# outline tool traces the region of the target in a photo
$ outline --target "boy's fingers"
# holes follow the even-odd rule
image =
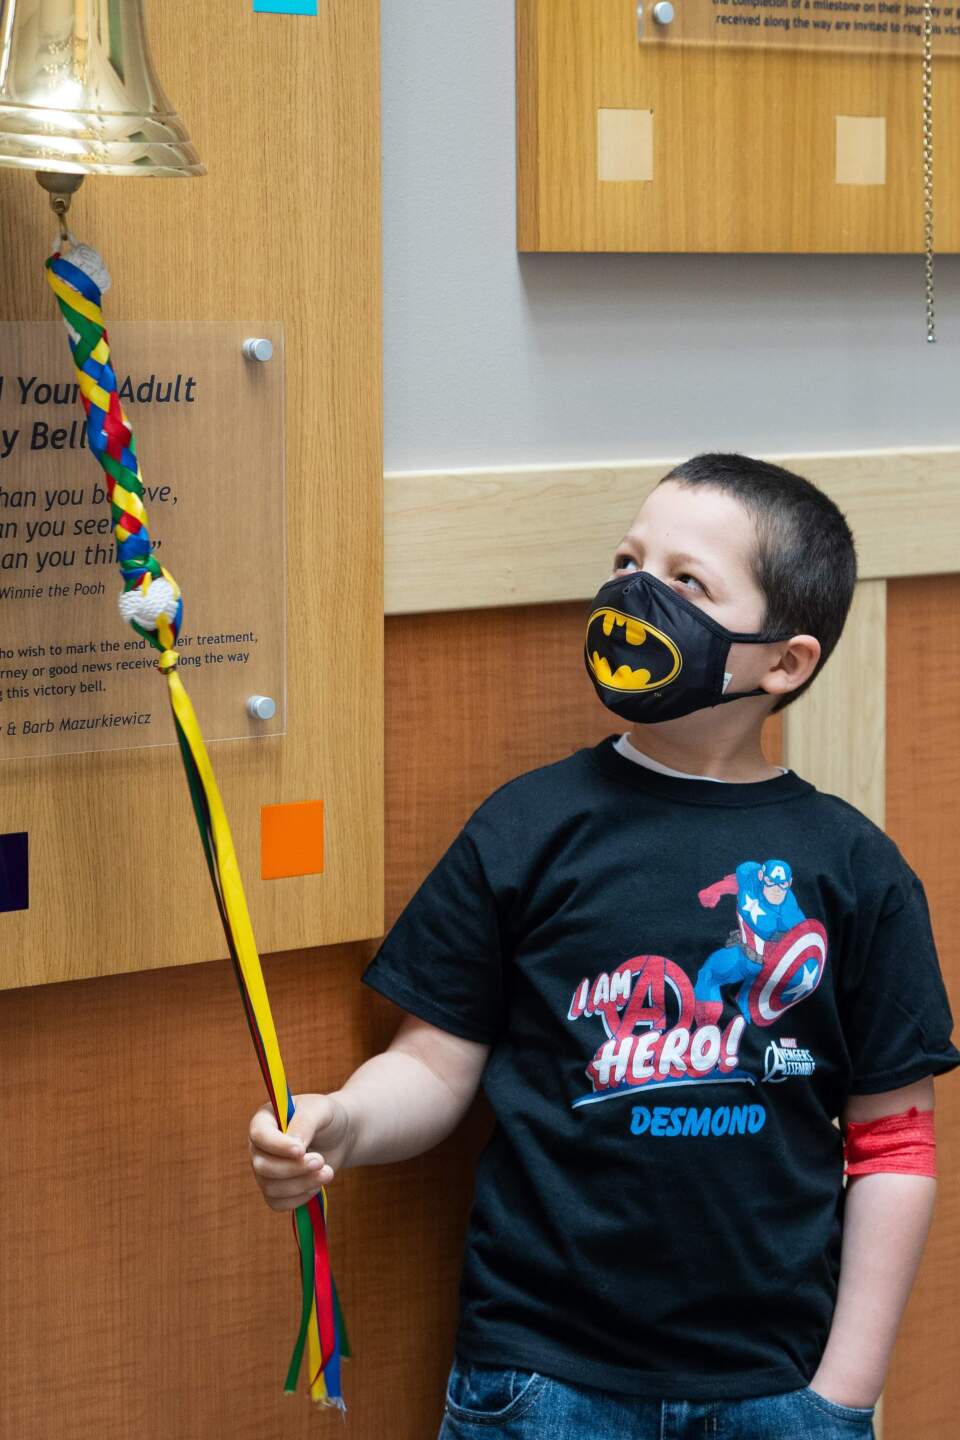
[[[313,1176],[318,1175],[324,1170],[326,1163],[324,1157],[315,1152],[309,1152],[309,1158],[305,1156],[298,1160],[289,1158],[282,1159],[266,1153],[251,1145],[251,1166],[258,1177],[274,1180],[298,1180],[302,1184]]]
[[[326,1096],[309,1096],[309,1103],[299,1105],[297,1096],[293,1096],[294,1112],[286,1128],[286,1134],[293,1143],[301,1146],[301,1152],[306,1150],[312,1142],[315,1133],[328,1125],[333,1115],[333,1102]]]
[[[271,1108],[268,1104],[256,1112],[250,1124],[249,1138],[252,1146],[274,1155],[290,1158],[303,1152],[302,1142],[299,1138],[282,1132],[277,1125]]]
[[[322,1176],[306,1181],[303,1177],[293,1180],[269,1182],[266,1186],[264,1192],[271,1201],[276,1200],[296,1199],[301,1204],[323,1185],[327,1185],[332,1177],[332,1172],[329,1167],[323,1167]]]

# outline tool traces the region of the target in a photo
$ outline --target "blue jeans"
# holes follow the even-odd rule
[[[872,1420],[875,1408],[840,1405],[806,1386],[792,1391],[732,1400],[684,1401],[636,1397],[571,1383],[529,1369],[488,1366],[455,1355],[449,1374],[444,1416],[437,1440],[475,1440],[495,1434],[503,1440],[876,1440]]]

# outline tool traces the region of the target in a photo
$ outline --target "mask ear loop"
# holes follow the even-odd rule
[[[725,678],[728,673],[732,676],[729,683],[733,681],[733,674],[725,669],[733,643],[778,644],[793,638],[794,631],[769,634],[761,632],[757,635],[738,635],[733,632],[728,632],[732,637],[723,661],[722,673]],[[753,698],[769,694],[761,686],[749,691],[727,693],[724,679],[719,703],[745,698]]]

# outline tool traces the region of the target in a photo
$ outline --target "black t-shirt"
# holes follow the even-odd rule
[[[892,841],[860,812],[791,773],[757,783],[722,783],[662,775],[618,753],[614,737],[503,784],[479,806],[393,926],[361,979],[400,1006],[444,1030],[492,1046],[481,1081],[498,1123],[478,1162],[461,1283],[457,1351],[478,1362],[532,1369],[588,1385],[641,1396],[698,1399],[784,1392],[808,1383],[819,1363],[835,1306],[844,1202],[842,1133],[834,1123],[848,1095],[891,1090],[960,1065],[923,887]]]

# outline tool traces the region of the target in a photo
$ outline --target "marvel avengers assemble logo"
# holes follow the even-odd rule
[[[810,1075],[814,1073],[815,1062],[809,1049],[797,1047],[796,1040],[783,1038],[779,1043],[772,1041],[768,1043],[764,1057],[764,1070],[763,1081],[783,1081],[791,1076]]]

